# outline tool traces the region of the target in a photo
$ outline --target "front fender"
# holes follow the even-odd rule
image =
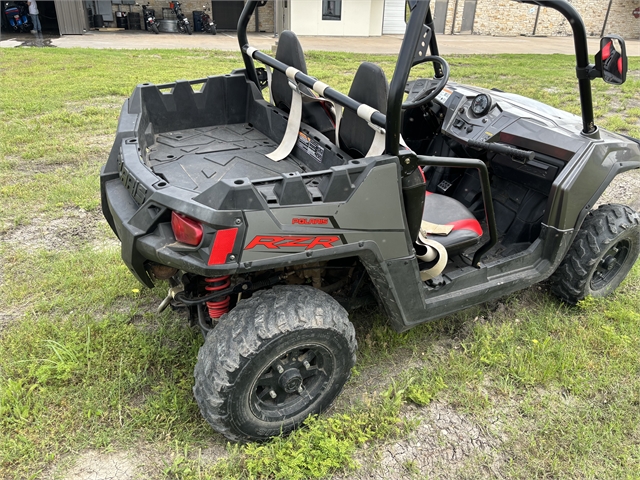
[[[593,207],[602,194],[617,175],[630,170],[640,168],[640,145],[635,141],[631,141],[623,137],[603,131],[601,140],[584,150],[577,159],[573,159],[563,170],[554,182],[550,197],[550,205],[545,223],[560,230],[579,229],[586,215]]]

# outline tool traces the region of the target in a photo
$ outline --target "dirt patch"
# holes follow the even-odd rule
[[[65,102],[65,107],[69,112],[82,113],[87,107],[96,108],[102,110],[113,110],[122,108],[122,105],[126,97],[113,95],[99,98],[97,102],[96,101],[90,102],[86,100],[74,101],[69,101]],[[113,140],[113,135],[110,136]]]
[[[16,320],[21,316],[21,312],[12,313],[2,312],[4,313],[0,313],[0,333],[2,332],[5,327],[9,325]]]
[[[30,224],[15,228],[0,235],[0,239],[6,244],[26,249],[38,249],[50,251],[72,250],[90,244],[95,250],[103,250],[111,248],[116,248],[120,245],[115,236],[106,236],[99,232],[104,221],[101,211],[87,211],[80,209],[66,209],[62,218],[52,219],[44,214],[33,218]]]
[[[224,443],[227,440],[220,437],[216,436],[216,438],[220,438],[220,443],[216,444],[212,444],[203,450],[198,452],[191,455],[191,459],[198,459],[205,468],[210,467],[214,465],[223,458],[227,458],[229,455]]]
[[[84,143],[88,147],[101,149],[102,152],[99,158],[96,158],[98,165],[101,167],[104,163],[113,144],[114,136],[110,134],[96,135],[91,135],[87,137]]]
[[[334,479],[379,479],[400,480],[422,478],[456,479],[466,475],[462,472],[467,470],[473,471],[473,476],[484,477],[499,477],[498,469],[502,461],[499,448],[502,443],[498,422],[489,428],[482,428],[466,416],[457,412],[445,403],[435,402],[424,408],[408,407],[405,415],[409,421],[418,420],[420,423],[407,439],[383,445],[374,444],[363,450],[356,459],[362,466],[361,470],[334,477]]]
[[[80,456],[75,465],[64,477],[65,480],[126,480],[136,478],[137,470],[140,462],[132,452],[118,452],[103,454],[98,452],[90,451]]]
[[[20,167],[21,172],[11,172],[10,178],[6,180],[12,180],[19,176],[19,179],[35,174],[44,174],[51,173],[62,167],[60,163],[49,163],[38,160],[34,160],[26,162],[20,157],[16,156],[6,156],[5,161],[10,164]]]
[[[84,451],[78,458],[67,457],[52,469],[44,478],[70,480],[123,480],[159,478],[166,478],[164,472],[173,465],[181,463],[175,453],[163,453],[149,445],[143,444],[131,449],[105,453],[93,450]],[[197,460],[204,466],[210,466],[228,455],[225,447],[221,444],[212,444],[205,449],[192,451],[188,456],[188,460]]]
[[[46,477],[51,478],[69,480],[127,480],[145,478],[162,478],[162,469],[166,468],[166,464],[171,465],[172,460],[148,445],[139,445],[132,449],[124,451],[118,451],[105,453],[93,450],[86,451],[76,458],[67,457],[59,464],[52,469]]]
[[[632,170],[617,176],[605,191],[598,201],[596,205],[612,203],[624,204],[629,206],[635,210],[640,212],[640,170]]]

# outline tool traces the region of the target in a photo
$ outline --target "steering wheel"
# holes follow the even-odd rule
[[[433,80],[437,82],[434,86],[433,81],[426,81],[423,89],[411,100],[403,102],[402,109],[409,109],[418,107],[426,104],[434,99],[444,88],[448,82],[450,70],[448,63],[441,56],[431,55],[421,59],[416,65],[427,62],[432,62],[440,65],[443,73],[442,77],[437,77]]]

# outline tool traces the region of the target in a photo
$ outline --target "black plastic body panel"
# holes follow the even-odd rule
[[[620,136],[601,130],[598,140],[593,142],[589,148],[580,156],[571,161],[559,175],[554,182],[550,195],[548,212],[544,222],[561,230],[579,228],[584,217],[609,185],[615,176],[628,170],[640,168],[640,146]]]

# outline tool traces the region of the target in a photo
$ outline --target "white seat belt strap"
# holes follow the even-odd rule
[[[372,128],[375,132],[372,143],[365,157],[376,156],[380,155],[384,153],[385,145],[385,131],[384,129],[373,124],[372,121],[373,114],[377,112],[377,110],[365,104],[361,104],[358,108],[356,112],[359,117],[367,122],[370,128]]]
[[[385,149],[386,143],[385,145],[386,139],[385,130],[373,124],[369,123],[369,125],[375,132],[374,137],[368,152],[365,156],[366,157],[378,156],[383,154]]]
[[[267,75],[268,88],[269,92],[270,102],[271,105],[275,105],[273,97],[272,84],[272,72],[271,67],[265,64],[265,68]]]
[[[266,155],[268,158],[274,161],[279,161],[287,157],[293,149],[297,141],[301,122],[302,112],[302,96],[297,86],[290,83],[289,84],[293,91],[290,111],[285,132],[283,137],[277,149],[271,153]]]

